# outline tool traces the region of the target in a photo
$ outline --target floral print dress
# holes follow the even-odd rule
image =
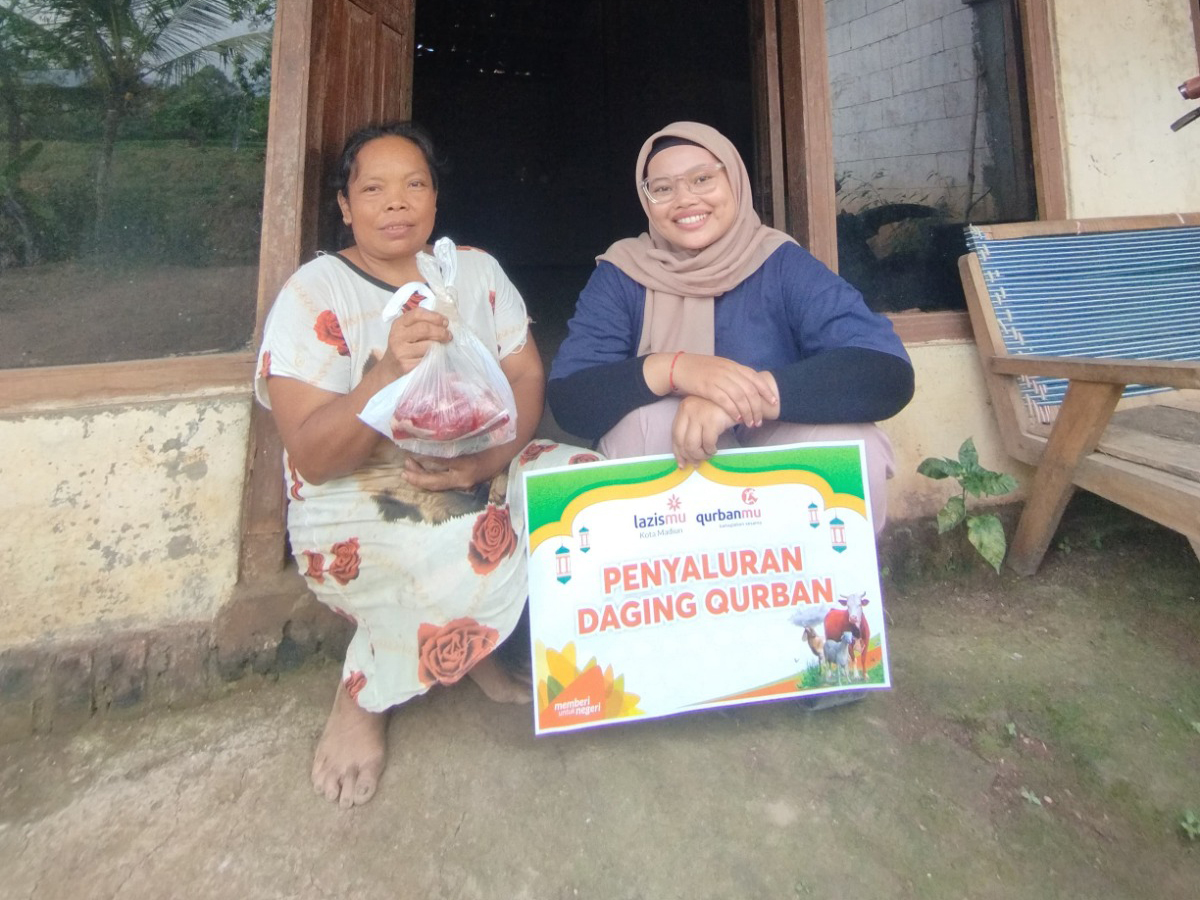
[[[513,631],[528,596],[522,471],[599,459],[595,453],[541,439],[531,442],[505,472],[470,492],[429,492],[411,487],[402,479],[404,452],[382,439],[374,455],[353,474],[318,485],[306,484],[284,456],[289,536],[296,561],[317,598],[356,625],[342,673],[350,696],[365,710],[382,711],[427,691],[433,684],[453,684]],[[383,354],[389,329],[380,314],[396,290],[335,255],[322,255],[300,268],[284,286],[268,317],[258,363],[255,396],[268,409],[267,376],[289,376],[327,391],[347,393]],[[499,359],[524,346],[529,321],[522,298],[493,258],[481,251],[459,247],[457,283],[460,315]]]

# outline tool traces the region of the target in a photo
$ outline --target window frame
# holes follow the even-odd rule
[[[815,256],[837,271],[837,256],[832,117],[824,0],[762,0],[751,7],[751,28],[755,39],[756,115],[759,120],[759,186],[766,220],[798,238]],[[1014,0],[1024,55],[1027,102],[1038,219],[1063,219],[1067,217],[1067,192],[1055,67],[1053,0]],[[905,344],[938,341],[968,341],[973,339],[966,311],[908,312],[888,314]],[[1200,15],[1193,16],[1197,31],[1200,48]]]

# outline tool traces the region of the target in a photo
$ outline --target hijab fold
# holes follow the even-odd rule
[[[637,355],[659,352],[684,351],[708,355],[714,354],[714,298],[732,289],[756,271],[781,244],[796,242],[789,235],[763,224],[753,208],[749,175],[733,143],[712,127],[696,122],[676,122],[655,133],[644,143],[638,156],[635,180],[638,195],[648,219],[648,233],[615,242],[597,261],[607,260],[646,288],[645,310]],[[676,248],[658,231],[650,215],[650,202],[639,186],[655,141],[668,136],[686,139],[708,150],[722,163],[732,189],[736,215],[728,231],[709,246],[697,251]]]

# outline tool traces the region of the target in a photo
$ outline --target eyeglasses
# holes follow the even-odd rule
[[[709,193],[717,187],[720,170],[724,168],[722,163],[696,166],[679,175],[642,180],[641,187],[651,202],[657,204],[670,201],[676,195],[676,182],[683,181],[692,195],[701,195]]]

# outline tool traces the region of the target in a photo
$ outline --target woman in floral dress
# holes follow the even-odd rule
[[[415,367],[432,343],[451,340],[446,317],[420,306],[417,292],[396,321],[386,324],[380,313],[401,285],[421,280],[417,254],[428,252],[436,213],[437,185],[432,146],[423,131],[405,122],[364,127],[347,141],[337,172],[339,206],[354,243],[336,254],[322,254],[299,269],[284,286],[266,321],[255,394],[272,412],[284,445],[289,534],[296,559],[314,595],[356,624],[328,722],[316,751],[312,774],[314,789],[344,807],[365,803],[373,796],[384,765],[387,712],[436,684],[453,684],[467,674],[495,701],[529,702],[531,690],[498,664],[491,653],[514,629],[527,599],[524,511],[520,491],[522,470],[594,460],[596,454],[532,438],[543,410],[544,373],[522,298],[493,258],[480,250],[458,249],[456,283],[459,315],[494,354],[513,391],[517,407],[516,439],[480,452],[446,459],[405,452],[357,417],[371,396]]]

